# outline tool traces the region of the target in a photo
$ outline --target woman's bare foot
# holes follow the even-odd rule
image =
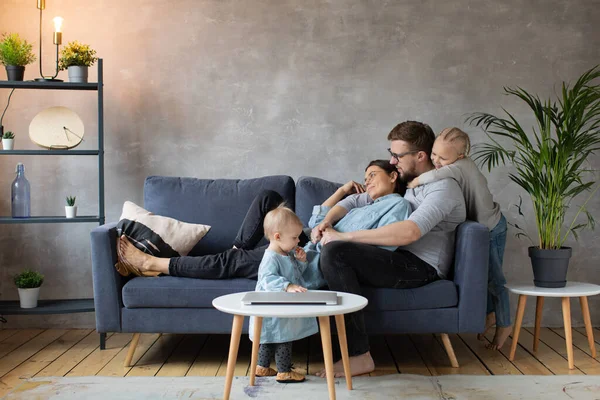
[[[135,271],[139,271],[140,275],[147,276],[158,276],[162,271],[154,269],[154,265],[158,263],[154,260],[162,260],[142,252],[129,242],[125,235],[122,235],[118,243],[118,251],[120,262],[128,266],[132,273],[136,275]],[[167,261],[167,270],[168,268],[168,259],[163,259]]]
[[[374,371],[375,367],[374,362],[369,352],[362,354],[357,356],[349,357],[350,365],[350,369],[352,373],[352,376],[355,376],[369,373]],[[342,360],[340,360],[334,364],[334,377],[339,378],[345,376],[343,366]],[[326,373],[325,368],[314,375],[318,376],[322,378],[326,378]]]
[[[502,347],[506,340],[510,335],[511,331],[511,327],[510,326],[506,327],[496,327],[495,335],[491,343],[487,344],[485,348],[493,350],[498,350]]]
[[[477,339],[484,342],[486,334],[494,327],[496,323],[495,312],[490,312],[492,313],[487,314],[486,319],[484,332],[482,333],[477,334]]]

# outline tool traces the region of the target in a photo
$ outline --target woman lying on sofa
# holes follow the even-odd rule
[[[248,211],[236,238],[232,249],[213,255],[158,258],[143,252],[130,243],[125,236],[121,236],[117,247],[121,269],[117,270],[124,276],[132,274],[138,276],[156,276],[160,274],[201,279],[218,279],[241,278],[257,279],[258,269],[267,245],[256,247],[264,236],[263,225],[264,216],[283,202],[283,198],[275,191],[264,191],[255,198]],[[397,169],[387,160],[375,160],[370,162],[365,171],[365,186],[352,181],[343,185],[320,206],[315,206],[308,226],[312,228],[313,250],[320,252],[320,239],[324,230],[331,226],[342,233],[376,228],[406,219],[410,215],[411,209],[410,205],[403,197],[407,186],[399,180]],[[361,195],[369,199],[367,206],[355,207]],[[309,241],[307,236],[303,233],[300,238],[300,245],[305,246]]]

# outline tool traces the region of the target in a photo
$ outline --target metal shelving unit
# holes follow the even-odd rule
[[[48,82],[26,81],[22,82],[6,81],[0,81],[0,89],[56,90],[74,90],[97,91],[98,98],[97,102],[98,110],[98,150],[0,150],[0,155],[63,156],[98,156],[98,216],[81,216],[71,219],[61,216],[34,216],[27,218],[15,218],[4,216],[0,216],[0,224],[68,223],[97,223],[102,226],[105,222],[104,185],[104,129],[103,80],[103,59],[97,61],[98,82],[92,83]],[[0,318],[5,315],[59,314],[85,312],[94,312],[94,306],[93,299],[57,299],[53,300],[40,300],[36,309],[21,309],[18,301],[0,301]]]

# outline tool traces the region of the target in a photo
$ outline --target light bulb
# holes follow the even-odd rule
[[[64,20],[62,17],[58,16],[53,19],[53,20],[55,28],[55,32],[61,32],[62,24]]]

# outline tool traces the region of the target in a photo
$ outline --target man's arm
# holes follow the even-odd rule
[[[454,209],[457,205],[456,201],[452,200],[454,196],[448,196],[449,192],[455,190],[458,195],[462,196],[456,182],[450,181],[454,186],[453,190],[446,185],[436,185],[436,187],[429,189],[423,201],[415,211],[410,215],[409,220],[397,222],[383,227],[370,230],[366,230],[344,233],[337,232],[331,228],[327,230],[323,240],[325,245],[328,241],[335,240],[342,240],[375,245],[388,246],[404,246],[412,243],[418,240],[451,214]]]

